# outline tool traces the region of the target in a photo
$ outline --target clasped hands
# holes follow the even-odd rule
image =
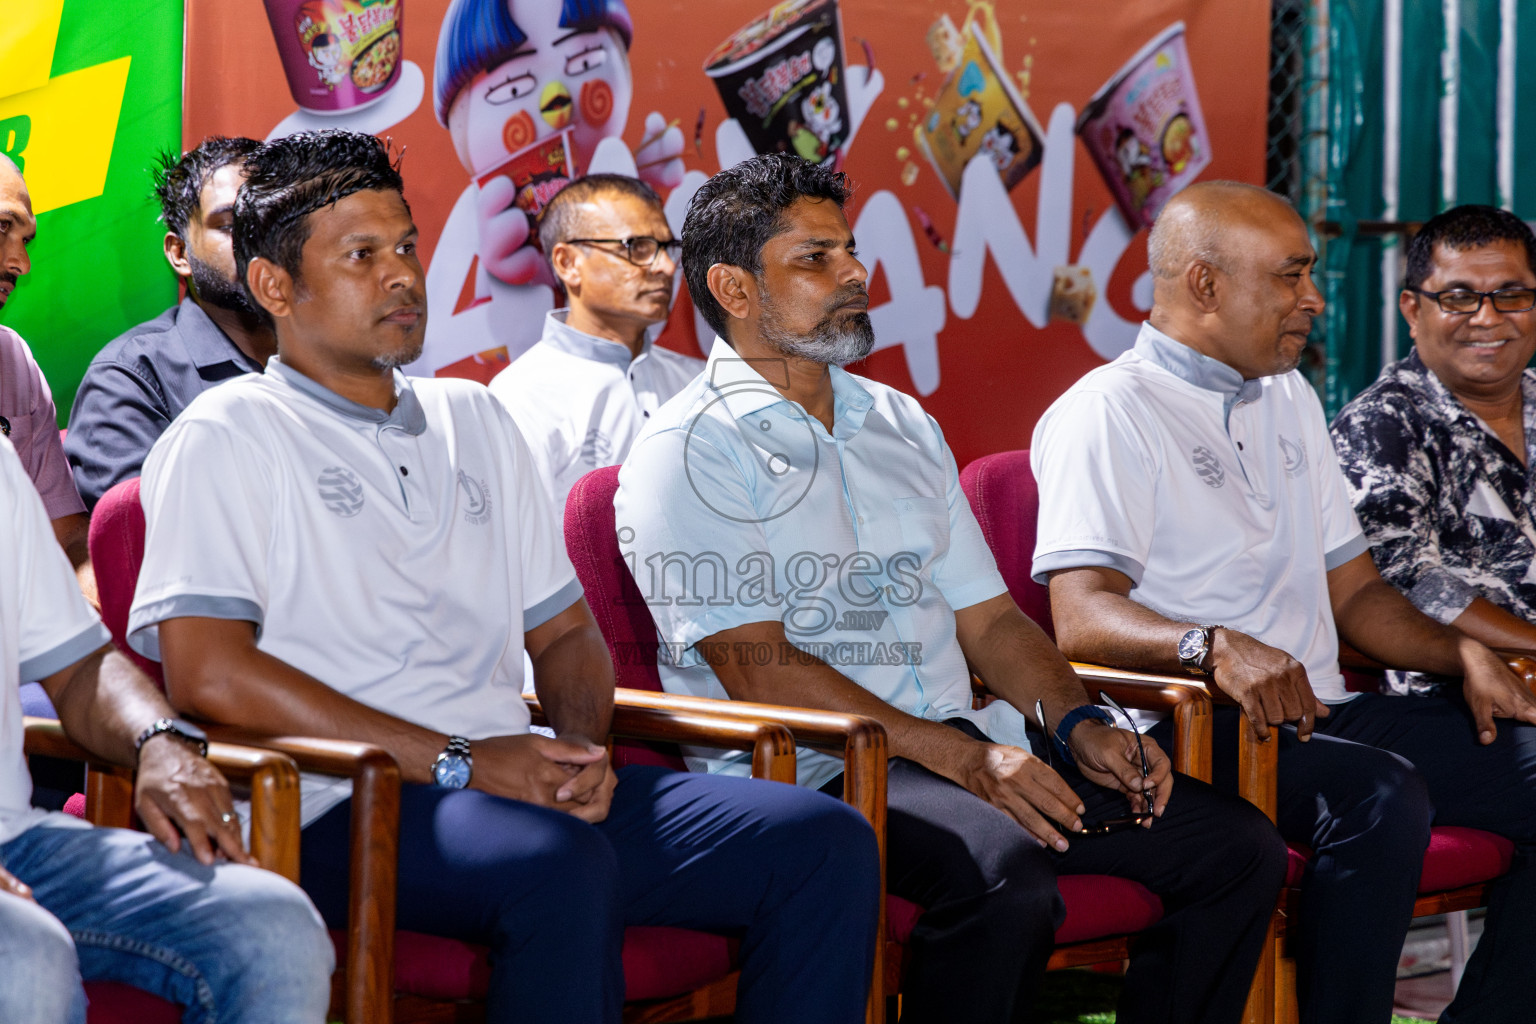
[[[554,739],[536,733],[490,737],[473,742],[474,767],[470,786],[498,795],[566,812],[592,824],[606,819],[616,781],[606,747],[578,734],[564,734]]]
[[[954,774],[942,773],[1014,818],[1037,842],[1061,852],[1070,847],[1065,834],[1082,831],[1085,808],[1076,793],[1046,761],[1021,748],[998,744],[966,741],[962,762]],[[1095,784],[1124,793],[1137,814],[1148,812],[1147,791],[1152,792],[1151,814],[1161,816],[1167,804],[1173,784],[1171,762],[1154,740],[1142,736],[1149,772],[1143,779],[1141,758],[1135,733],[1090,720],[1077,724],[1068,739],[1079,772]]]

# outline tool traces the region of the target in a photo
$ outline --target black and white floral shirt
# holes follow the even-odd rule
[[[1381,575],[1408,596],[1415,606],[1440,622],[1451,623],[1479,596],[1526,620],[1536,622],[1536,477],[1477,416],[1470,412],[1421,361],[1417,351],[1385,368],[1378,379],[1345,407],[1332,424],[1333,440],[1360,520]],[[1521,380],[1527,464],[1536,466],[1536,370],[1526,369]],[[1393,673],[1388,684],[1397,693],[1434,693],[1445,685],[1438,677]]]

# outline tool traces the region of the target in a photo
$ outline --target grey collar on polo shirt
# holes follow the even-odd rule
[[[567,320],[570,311],[567,307],[548,312],[541,342],[568,354],[592,361],[610,364],[622,368],[628,367],[632,361],[631,352],[628,346],[622,343],[597,337],[569,326]],[[652,343],[652,332],[648,331],[646,339],[638,359],[649,353]]]
[[[1143,322],[1134,347],[1135,354],[1196,387],[1223,395],[1224,423],[1230,424],[1231,411],[1239,404],[1249,404],[1257,401],[1262,392],[1261,379],[1245,380],[1237,370],[1176,340],[1154,327],[1148,322]]]
[[[266,373],[269,378],[311,397],[344,417],[375,424],[381,429],[393,427],[413,436],[422,434],[427,427],[425,413],[406,376],[398,369],[393,371],[397,403],[393,411],[388,412],[354,402],[334,392],[298,371],[283,364],[279,356],[275,355],[268,361]]]

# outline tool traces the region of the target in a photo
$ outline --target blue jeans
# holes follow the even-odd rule
[[[318,1024],[325,1020],[334,952],[321,921],[302,891],[273,872],[223,862],[207,868],[186,852],[174,854],[147,834],[120,829],[56,827],[37,825],[0,847],[0,865],[32,887],[37,903],[0,893],[0,1021],[36,1024],[85,1024],[87,1007],[81,979],[124,982],[187,1007],[183,1019],[190,1024]]]
[[[619,1022],[625,989],[620,952],[625,925],[684,927],[739,936],[742,970],[734,1019],[738,1024],[851,1024],[862,1021],[870,977],[879,895],[877,846],[869,824],[846,804],[824,795],[778,783],[629,766],[620,770],[609,816],[594,827],[567,814],[472,789],[449,790],[423,785],[402,786],[397,927],[491,946],[487,1017],[492,1023]],[[329,923],[345,926],[348,890],[349,800],[304,829],[301,881]]]

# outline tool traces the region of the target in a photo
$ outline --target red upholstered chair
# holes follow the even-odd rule
[[[966,466],[960,479],[1015,601],[1049,634],[1054,636],[1047,588],[1031,580],[1030,570],[1037,531],[1039,496],[1027,449],[984,456]],[[1460,910],[1484,905],[1488,883],[1509,869],[1513,853],[1513,842],[1494,833],[1462,827],[1437,826],[1432,829],[1414,911],[1415,917]],[[1292,843],[1289,873],[1272,926],[1275,942],[1261,967],[1249,1005],[1249,1020],[1295,1021],[1294,963],[1286,948],[1286,921],[1294,915],[1299,899],[1298,885],[1311,850]],[[1258,744],[1245,722],[1240,741],[1240,792],[1275,819],[1276,807],[1274,744]],[[1536,681],[1536,659],[1513,654],[1509,665],[1531,685]],[[1382,669],[1346,649],[1340,656],[1358,673]],[[1086,679],[1123,671],[1099,666],[1074,665]],[[1274,971],[1273,996],[1266,999],[1260,992],[1266,972]]]
[[[298,871],[299,776],[293,760],[280,753],[211,742],[207,756],[229,779],[248,784],[252,791],[251,853],[262,866],[297,881]],[[78,761],[88,765],[88,797],[76,794],[64,809],[101,826],[129,827],[133,824],[131,770],[102,761],[70,740],[56,720],[27,717],[25,721],[25,753]],[[88,1003],[87,1024],[178,1024],[182,1008],[134,987],[115,982],[86,982]]]
[[[270,737],[228,727],[212,727],[210,736],[284,752],[302,769],[353,778],[352,864],[348,930],[331,932],[341,966],[333,980],[333,1008],[351,1022],[399,1021],[444,1022],[481,1020],[489,975],[486,947],[393,928],[400,785],[398,767],[385,750],[366,744],[295,737]],[[717,935],[676,928],[631,928],[626,931],[623,954],[626,983],[626,1022],[683,1021],[729,1013],[734,1001],[733,943]],[[653,705],[647,695],[627,706],[621,696],[612,727],[614,737],[728,747],[753,751],[753,776],[789,783],[794,777],[794,741],[787,727],[729,708],[728,715],[712,715],[705,705],[683,712]],[[91,521],[90,548],[97,574],[103,619],[117,644],[162,685],[161,665],[129,652],[125,641],[127,618],[144,552],[145,525],[137,478],[113,486],[98,503]],[[862,727],[862,753],[884,761],[884,733]],[[535,723],[543,722],[538,701],[528,698]],[[297,875],[297,828],[293,834]]]
[[[617,668],[619,685],[637,690],[660,691],[656,661],[659,644],[654,622],[620,552],[615,527],[613,499],[617,489],[618,466],[596,470],[578,481],[567,499],[565,525],[567,548]],[[1121,877],[1084,875],[1061,877],[1059,884],[1068,914],[1056,935],[1057,947],[1050,961],[1051,969],[1122,960],[1127,956],[1132,935],[1161,919],[1162,903],[1142,886]],[[1149,687],[1127,675],[1103,682],[1122,702],[1140,707],[1149,702],[1178,714],[1183,734],[1195,736],[1185,745],[1194,750],[1208,750],[1209,703],[1203,692],[1180,681],[1170,685],[1164,679]],[[887,993],[898,991],[903,946],[922,909],[900,897],[888,896],[886,907],[886,944],[884,969],[876,972]],[[836,732],[812,733],[806,710],[731,702],[757,713],[772,715],[789,725],[799,744],[842,752],[842,740]],[[861,810],[876,827],[884,857],[884,806],[856,799],[856,786],[849,786],[847,799]],[[656,699],[672,706],[688,706],[689,698],[668,695]]]

